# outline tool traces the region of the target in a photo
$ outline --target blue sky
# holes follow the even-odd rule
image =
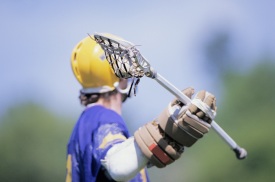
[[[103,32],[113,33],[141,46],[139,48],[155,69],[180,89],[189,86],[194,86],[197,90],[206,89],[218,95],[219,86],[208,71],[204,69],[201,65],[205,58],[201,45],[213,36],[215,32],[222,30],[228,31],[232,37],[231,44],[231,55],[237,60],[241,60],[240,65],[245,68],[251,67],[259,57],[267,53],[274,57],[275,47],[275,40],[274,1],[239,1],[235,0],[229,1],[224,0],[192,1],[127,1],[123,0],[111,1],[67,1],[1,0],[0,5],[0,20],[1,24],[0,35],[1,42],[0,47],[2,69],[0,73],[0,82],[1,86],[0,97],[1,104],[0,109],[0,115],[13,106],[30,100],[43,105],[57,114],[77,117],[82,109],[77,98],[80,87],[73,75],[70,65],[70,55],[74,45],[88,34],[86,33]],[[152,80],[144,78],[140,82],[138,95],[130,101],[125,104],[126,115],[132,115],[135,123],[145,122],[154,118],[167,104],[174,97]]]

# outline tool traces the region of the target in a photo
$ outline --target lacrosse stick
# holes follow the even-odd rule
[[[176,96],[179,100],[185,104],[191,103],[191,100],[178,89],[158,73],[151,67],[149,63],[141,54],[135,45],[118,37],[112,35],[100,34],[96,33],[94,36],[95,41],[100,44],[104,51],[107,59],[115,73],[117,77],[126,79],[129,78],[135,78],[139,81],[144,75],[157,81],[157,82],[171,93]],[[217,133],[230,147],[235,153],[238,159],[243,159],[248,155],[245,149],[238,146],[236,142],[213,120],[211,124],[212,127]],[[210,118],[214,118],[214,113],[207,108],[203,105],[198,103],[193,103],[198,107],[205,112]]]

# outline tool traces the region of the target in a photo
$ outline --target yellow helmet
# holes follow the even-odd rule
[[[115,75],[111,67],[105,57],[104,51],[102,49],[99,44],[97,44],[95,40],[88,36],[78,43],[73,50],[71,57],[71,64],[73,72],[75,76],[78,81],[82,86],[81,93],[103,93],[111,91],[115,89],[115,84],[119,83],[119,78]]]

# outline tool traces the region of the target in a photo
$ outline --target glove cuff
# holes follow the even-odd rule
[[[134,134],[134,136],[139,147],[145,156],[149,159],[150,163],[154,165],[159,168],[162,168],[172,163],[176,160],[181,157],[182,150],[175,149],[180,147],[175,147],[175,148],[166,140],[160,132],[158,124],[154,122],[151,122],[139,128]]]

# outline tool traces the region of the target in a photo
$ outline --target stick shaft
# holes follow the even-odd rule
[[[234,140],[218,125],[215,121],[212,121],[211,125],[214,130],[232,149],[234,149],[238,148],[238,146]]]
[[[150,65],[146,59],[139,54],[138,53],[138,57],[142,59],[141,66],[145,72],[141,77],[145,74],[146,76],[154,79],[161,85],[174,95],[182,102],[185,104],[188,104],[192,101],[178,89],[163,77],[153,70],[150,66]],[[214,130],[230,147],[235,152],[238,159],[243,159],[246,157],[247,153],[245,149],[239,147],[236,143],[215,121],[212,121],[211,125]],[[107,49],[103,49],[107,47],[106,46],[110,48],[112,51],[114,47],[110,45],[109,46],[110,42],[114,41],[111,37],[106,37],[102,35],[98,34],[97,36],[95,33],[95,38],[99,39],[97,42],[102,46],[103,50],[109,54],[114,54],[114,51],[110,53]],[[129,48],[135,46],[131,43],[120,39],[115,39],[115,43],[119,45],[123,45],[122,49],[127,51],[125,52],[127,52],[131,49]],[[136,49],[132,54],[136,55],[136,52],[140,53]],[[124,57],[125,56],[120,54],[122,53],[120,51],[118,56],[122,56]],[[103,39],[108,41],[109,42],[107,45]],[[139,61],[140,59],[136,60]],[[118,53],[117,50],[116,53]],[[131,59],[130,62],[132,62]]]
[[[188,97],[184,94],[177,88],[173,85],[167,80],[159,74],[157,73],[156,72],[154,76],[153,80],[154,79],[161,85],[171,93],[177,97],[182,102],[185,104],[187,104],[191,102],[190,98]],[[212,127],[217,134],[229,145],[231,149],[235,149],[239,146],[236,143],[223,129],[213,120],[211,124]]]

